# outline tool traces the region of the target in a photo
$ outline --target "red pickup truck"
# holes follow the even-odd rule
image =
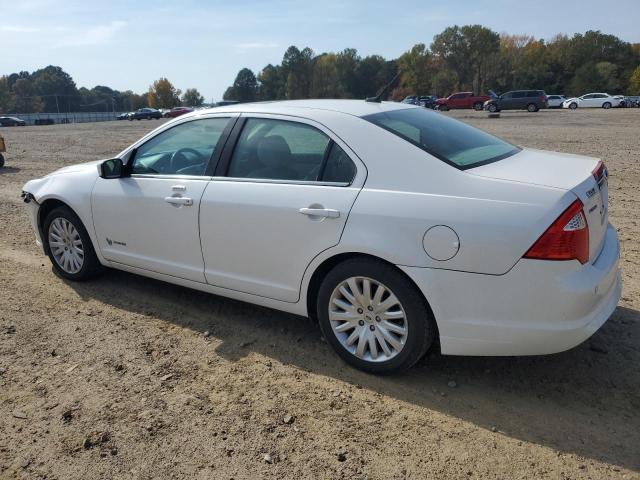
[[[472,92],[456,92],[446,98],[441,98],[436,100],[436,109],[446,111],[452,109],[468,109],[472,108],[479,111],[483,109],[484,102],[491,99],[491,97],[484,95],[477,96]]]

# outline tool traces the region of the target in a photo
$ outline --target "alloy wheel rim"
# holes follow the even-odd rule
[[[81,270],[84,262],[84,249],[81,237],[77,229],[71,222],[64,218],[58,217],[53,220],[49,226],[48,239],[49,247],[52,255],[57,265],[65,272],[71,274],[76,274]]]
[[[339,284],[334,290],[330,298],[328,312],[332,331],[344,349],[358,358],[370,362],[382,362],[390,360],[398,355],[405,346],[408,335],[408,324],[405,310],[396,295],[386,285],[367,277],[350,277]]]

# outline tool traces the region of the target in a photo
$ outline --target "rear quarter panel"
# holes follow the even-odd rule
[[[372,254],[398,265],[439,268],[499,275],[507,272],[523,255],[539,236],[575,198],[574,194],[564,189],[526,184],[480,177],[448,165],[398,137],[364,120],[351,118],[327,120],[336,134],[345,140],[367,167],[368,175],[364,186],[351,210],[340,244],[340,251],[354,251]],[[460,240],[460,249],[452,259],[443,261],[434,260],[426,254],[422,242],[425,232],[435,225],[447,225],[456,232]]]

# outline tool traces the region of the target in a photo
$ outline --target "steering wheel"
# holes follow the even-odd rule
[[[183,168],[184,166],[177,165],[177,158],[182,157],[186,159],[185,153],[190,153],[195,155],[200,160],[203,156],[200,152],[192,148],[185,147],[179,149],[172,154],[169,160],[169,168],[170,172],[177,172],[178,167]]]

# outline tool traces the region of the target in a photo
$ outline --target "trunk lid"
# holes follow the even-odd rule
[[[595,262],[602,248],[608,223],[608,176],[606,168],[598,168],[600,164],[598,159],[584,156],[530,149],[524,149],[517,154],[497,162],[466,170],[466,173],[485,177],[570,190],[582,201],[589,229],[589,254],[590,262]]]

